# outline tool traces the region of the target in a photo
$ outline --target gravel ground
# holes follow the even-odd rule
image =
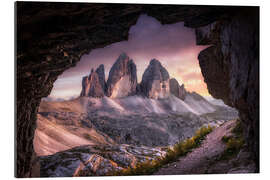
[[[191,174],[203,174],[207,172],[209,167],[213,162],[213,160],[225,150],[226,146],[221,140],[224,135],[229,135],[233,127],[235,126],[236,122],[234,119],[233,121],[229,121],[225,123],[221,126],[217,128],[211,133],[207,136],[200,147],[195,149],[184,157],[179,158],[176,162],[169,164],[166,166],[162,168],[157,172],[156,171],[155,175],[168,175]]]

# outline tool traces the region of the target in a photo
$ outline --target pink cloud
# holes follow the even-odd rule
[[[192,79],[197,79],[202,80],[199,75],[191,70],[198,70],[199,68],[197,57],[199,52],[206,47],[200,46],[196,46],[194,29],[184,27],[184,23],[179,23],[168,25],[161,25],[159,21],[147,15],[141,15],[136,24],[130,28],[128,41],[118,42],[105,47],[93,50],[88,54],[83,56],[81,60],[77,63],[76,67],[71,68],[64,72],[55,83],[52,94],[50,95],[59,95],[64,94],[68,97],[68,93],[60,93],[64,88],[69,92],[72,97],[76,91],[81,88],[81,78],[90,73],[91,68],[97,68],[100,64],[104,64],[106,77],[108,76],[108,72],[120,53],[125,52],[133,59],[137,66],[137,70],[138,80],[140,80],[144,71],[152,58],[158,59],[166,67],[170,74],[172,76],[185,83]],[[188,87],[196,89],[198,91],[199,87],[192,85],[188,85]],[[205,89],[205,86],[200,86]]]

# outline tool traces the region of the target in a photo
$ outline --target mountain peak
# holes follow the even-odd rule
[[[123,51],[116,60],[110,69],[108,79],[106,83],[105,78],[105,68],[103,64],[100,64],[96,70],[92,69],[90,75],[83,78],[82,83],[82,89],[81,96],[102,97],[105,95],[112,98],[118,98],[137,94],[143,95],[149,98],[159,99],[168,97],[171,94],[184,101],[188,94],[193,97],[197,99],[203,99],[196,93],[191,93],[187,92],[183,84],[180,86],[178,82],[175,78],[171,78],[167,70],[160,61],[155,58],[151,59],[148,65],[143,74],[141,83],[139,85],[137,82],[137,69],[135,64],[131,58]]]
[[[175,78],[171,78],[169,82],[170,84],[170,93],[179,98],[183,100],[185,100],[185,99],[187,92],[185,88],[184,89],[184,84],[183,84],[180,86],[178,82]]]
[[[129,60],[129,56],[124,52],[123,52],[119,55],[118,59],[127,59],[128,58]]]
[[[132,59],[129,58],[126,54],[127,53],[121,53],[117,60],[116,61],[113,65],[110,70],[108,79],[107,84],[107,96],[115,98],[116,97],[122,97],[137,93],[136,92],[137,80],[137,71],[136,66]]]
[[[143,74],[141,85],[141,90],[144,95],[151,98],[156,98],[154,99],[166,97],[169,95],[169,74],[168,72],[157,59],[152,59],[149,64],[144,73]]]
[[[95,72],[93,67],[91,70],[91,72],[89,76],[84,76],[82,80],[82,90],[80,96],[84,96],[97,97],[99,98],[104,96],[105,90],[105,85],[106,87],[105,80],[104,66],[102,63],[96,70]]]
[[[150,62],[150,65],[155,65],[153,64],[161,65],[160,61],[154,58],[154,60],[153,58]]]

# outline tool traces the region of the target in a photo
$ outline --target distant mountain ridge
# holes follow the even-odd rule
[[[157,59],[152,59],[143,74],[141,83],[137,83],[137,70],[136,65],[130,57],[126,53],[122,53],[117,59],[116,61],[112,66],[110,70],[107,82],[105,80],[104,66],[102,63],[95,71],[92,68],[90,75],[82,78],[82,88],[80,96],[82,97],[84,96],[91,97],[100,98],[105,96],[113,98],[120,98],[133,95],[139,95],[154,99],[160,99],[165,98],[172,94],[181,99],[184,100],[188,92],[187,92],[183,84],[181,87],[175,78],[170,78],[169,72],[162,65]]]

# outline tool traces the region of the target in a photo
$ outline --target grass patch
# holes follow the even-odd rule
[[[244,142],[243,138],[229,137],[229,138],[226,143],[226,149],[223,153],[219,159],[220,160],[228,160],[232,158],[233,157],[238,154],[242,147],[244,143]]]
[[[240,121],[238,120],[236,125],[233,129],[232,131],[233,135],[231,136],[223,136],[222,139],[223,142],[226,143],[226,148],[224,152],[219,159],[220,160],[227,160],[233,157],[238,154],[241,149],[242,148],[244,144],[243,133],[243,128]]]
[[[139,163],[138,163],[133,167],[129,167],[124,169],[120,171],[109,172],[107,175],[112,176],[120,176],[141,175],[150,175],[157,171],[158,169],[167,164],[176,161],[179,157],[184,156],[193,149],[198,147],[205,138],[207,134],[208,134],[213,131],[213,127],[209,126],[207,127],[203,127],[196,131],[195,135],[194,136],[176,144],[171,148],[168,148],[166,155],[162,157],[159,157],[153,160],[147,160],[143,162]]]
[[[222,141],[225,143],[227,143],[231,137],[229,136],[224,135],[222,138]]]
[[[232,131],[233,134],[239,137],[243,135],[243,127],[239,119],[237,119],[237,122],[235,123],[237,123],[233,130]]]

